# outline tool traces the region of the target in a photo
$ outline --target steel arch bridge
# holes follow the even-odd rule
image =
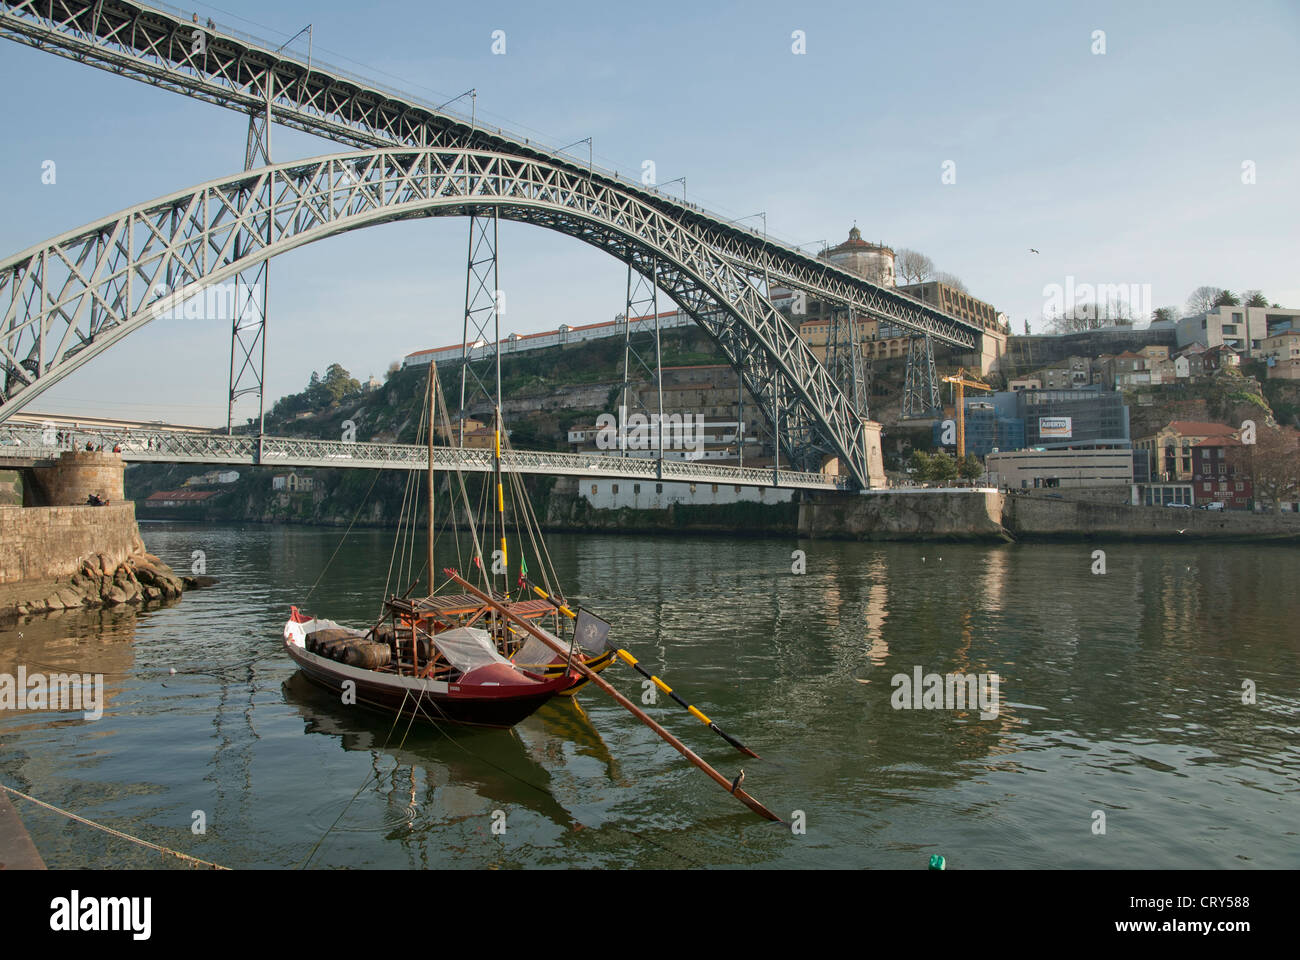
[[[385,149],[364,151],[264,167],[134,207],[0,262],[0,355],[7,369],[1,421],[50,386],[136,330],[255,263],[339,233],[393,221],[440,215],[462,216],[493,207],[501,217],[544,226],[597,246],[641,271],[656,270],[653,280],[709,331],[755,395],[772,401],[790,448],[819,427],[851,466],[864,461],[863,425],[810,348],[741,270],[680,225],[618,189],[541,161],[482,151]],[[865,485],[865,470],[855,478]]]
[[[0,262],[0,362],[5,366],[0,420],[131,331],[200,289],[302,244],[345,230],[397,219],[487,211],[564,232],[602,248],[654,280],[713,336],[763,406],[792,458],[820,432],[862,486],[868,485],[863,423],[851,403],[767,297],[772,285],[785,286],[956,346],[975,349],[982,328],[857,277],[819,258],[570,157],[328,68],[308,63],[232,32],[201,28],[183,17],[124,0],[0,0],[0,36],[225,107],[368,150],[359,153],[269,166],[133,208]]]

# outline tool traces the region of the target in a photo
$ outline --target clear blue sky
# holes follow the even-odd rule
[[[1045,284],[1150,283],[1154,305],[1180,305],[1199,284],[1263,289],[1270,300],[1300,308],[1300,57],[1300,6],[1293,2],[792,4],[784,3],[539,4],[281,3],[223,0],[219,8],[196,3],[199,16],[279,43],[311,21],[315,56],[431,100],[477,87],[480,118],[560,145],[592,135],[598,163],[632,174],[653,159],[661,182],[686,175],[689,199],[736,218],[765,210],[771,233],[789,241],[842,240],[855,219],[868,239],[921,250],[1011,317],[1017,333],[1027,317],[1041,331]],[[237,114],[0,39],[0,84],[6,91],[6,141],[0,156],[0,249],[9,254],[125,207],[241,169],[246,121]],[[302,389],[311,372],[338,360],[362,380],[412,350],[460,340],[467,221],[433,219],[371,228],[310,246],[272,261],[268,398]],[[34,401],[39,409],[224,424],[230,331],[223,323],[156,320]],[[501,284],[508,297],[507,333],[606,320],[622,309],[625,267],[576,241],[532,227],[502,223]],[[339,151],[338,146],[276,126],[272,151],[277,162]],[[506,31],[507,55],[491,54],[491,33]],[[57,184],[40,183],[44,160],[57,163]],[[791,53],[792,31],[805,31],[806,55]],[[1256,184],[1242,184],[1242,161],[1255,163]],[[1106,54],[1092,53],[1094,30],[1105,30]],[[955,162],[956,183],[941,184],[942,164]]]

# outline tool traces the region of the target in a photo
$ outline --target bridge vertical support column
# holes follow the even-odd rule
[[[856,312],[851,309],[833,309],[831,313],[830,332],[827,343],[826,366],[831,375],[852,405],[854,413],[861,419],[868,418],[868,400],[863,369],[861,342]]]
[[[500,544],[504,590],[509,591],[505,537],[504,508],[500,466],[502,434],[501,401],[501,344],[500,317],[506,310],[505,298],[499,286],[498,265],[498,215],[496,207],[485,211],[473,210],[470,214],[462,352],[458,441],[460,447],[465,447],[465,422],[470,408],[482,398],[491,406],[494,454],[493,484],[496,488],[497,509],[492,511],[493,544]],[[490,568],[482,571],[489,585],[493,585],[496,569],[495,560]],[[476,361],[473,352],[482,349],[482,356]]]
[[[504,297],[498,286],[498,220],[496,208],[487,212],[470,214],[462,353],[458,445],[464,446],[465,422],[469,407],[481,399],[486,400],[495,412],[501,401],[501,352],[500,315],[505,312]],[[476,359],[474,350],[482,350],[482,355]]]
[[[781,447],[780,438],[781,434],[780,417],[781,404],[780,385],[781,376],[778,371],[774,376],[772,381],[773,401],[772,407],[773,413],[773,434],[774,438],[773,451],[774,455],[773,466],[773,486],[779,486],[780,451]]]
[[[655,411],[650,418],[655,428],[657,457],[661,476],[664,447],[663,385],[662,368],[661,331],[658,313],[657,257],[651,253],[645,262],[648,268],[648,276],[634,269],[632,261],[628,263],[625,312],[625,352],[623,368],[623,380],[620,443],[622,455],[627,457],[626,428],[627,411],[631,409],[630,396],[634,360],[639,372],[647,373],[656,386]],[[632,343],[632,324],[637,311],[642,311],[641,315],[650,317],[653,330],[653,366]],[[638,393],[637,405],[649,415],[649,407]]]
[[[234,410],[239,397],[256,393],[258,403],[257,431],[259,438],[264,430],[264,389],[267,299],[270,260],[266,259],[257,265],[236,275],[234,281],[231,358],[228,398],[228,435],[233,434]],[[244,170],[271,165],[271,105],[273,74],[268,70],[266,81],[266,105],[264,111],[250,113],[246,144]],[[250,245],[240,234],[234,239],[233,256],[237,262]],[[268,214],[264,242],[272,243],[273,218]]]
[[[736,371],[738,391],[737,410],[737,440],[738,466],[743,468],[744,464],[745,430],[744,425],[744,396],[745,392],[744,379],[741,372],[745,362],[745,355],[742,349],[739,355],[740,366]]]
[[[923,337],[910,337],[905,374],[905,384],[901,417],[905,419],[923,418],[932,416],[942,408],[931,338],[928,334]]]

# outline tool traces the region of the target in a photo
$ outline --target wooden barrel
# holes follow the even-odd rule
[[[353,666],[369,669],[374,669],[387,665],[391,660],[391,650],[387,644],[375,642],[357,638],[348,642],[343,652],[343,662]]]

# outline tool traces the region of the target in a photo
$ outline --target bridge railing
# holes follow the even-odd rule
[[[274,468],[315,468],[424,469],[428,464],[428,448],[411,444],[334,441],[304,438],[233,436],[162,430],[63,430],[15,424],[0,425],[0,457],[12,459],[49,460],[66,451],[92,449],[119,452],[124,460],[134,462],[259,465]],[[693,482],[826,490],[846,489],[847,481],[835,476],[762,467],[741,467],[698,461],[615,456],[605,454],[512,450],[503,453],[503,468],[508,472],[533,474],[641,479],[665,482]],[[447,471],[490,472],[494,467],[491,449],[434,446],[434,468]]]

